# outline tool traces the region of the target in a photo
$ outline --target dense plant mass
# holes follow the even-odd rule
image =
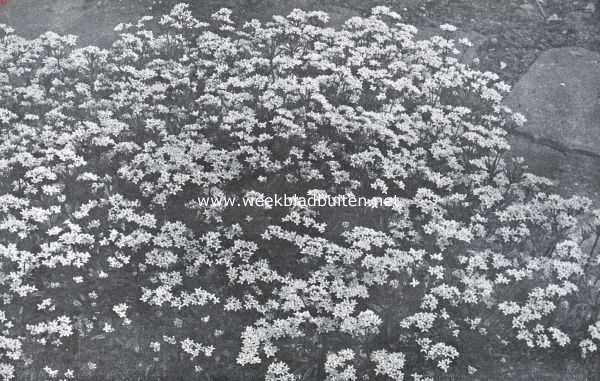
[[[350,19],[339,31],[327,27],[326,13],[297,11],[262,25],[258,21],[234,24],[227,9],[213,15],[209,24],[197,21],[183,4],[158,21],[146,16],[135,25],[119,25],[120,37],[109,50],[76,46],[76,37],[47,33],[34,40],[19,38],[6,25],[0,28],[0,278],[1,296],[0,374],[4,380],[178,380],[431,380],[447,371],[476,372],[481,354],[525,349],[566,353],[574,347],[590,360],[600,340],[596,288],[598,263],[595,252],[600,214],[581,220],[590,207],[589,200],[554,196],[550,182],[526,172],[520,162],[507,159],[507,131],[525,120],[500,104],[508,88],[495,74],[476,70],[457,62],[457,49],[470,42],[452,40],[453,25],[442,25],[443,36],[416,42],[414,27],[400,23],[399,16],[384,7],[374,8],[370,17]],[[199,197],[271,195],[275,194],[397,196],[400,203],[382,208],[307,207],[238,208],[200,205]]]

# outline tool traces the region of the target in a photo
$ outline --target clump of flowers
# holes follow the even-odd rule
[[[598,258],[586,239],[600,233],[597,218],[584,228],[580,218],[590,207],[589,199],[554,196],[550,181],[527,173],[519,161],[508,159],[507,131],[525,120],[500,103],[509,88],[493,73],[479,71],[458,61],[452,25],[442,25],[444,36],[416,42],[415,29],[386,7],[376,7],[370,16],[350,18],[340,30],[327,27],[327,14],[297,10],[264,24],[254,20],[239,25],[225,9],[202,23],[181,3],[166,16],[117,27],[121,37],[108,49],[77,46],[75,37],[47,33],[34,40],[23,39],[2,25],[0,60],[0,376],[6,381],[31,372],[69,379],[99,378],[115,369],[125,369],[129,378],[157,380],[203,372],[208,378],[288,380],[347,380],[372,378],[428,380],[454,368],[476,370],[468,352],[481,353],[482,346],[511,345],[543,351],[577,347],[590,357],[600,340],[597,311],[569,319],[570,303],[597,307]],[[343,208],[299,206],[264,208],[200,205],[198,198],[274,194],[395,196],[399,202],[384,208]]]

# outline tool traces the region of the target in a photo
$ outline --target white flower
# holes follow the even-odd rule
[[[291,373],[289,367],[285,363],[277,361],[279,362],[274,362],[269,365],[265,378],[265,381],[295,381],[296,377]]]
[[[579,345],[581,352],[581,357],[585,359],[589,353],[592,353],[597,351],[597,345],[592,341],[588,339],[587,339],[580,341]]]
[[[121,303],[113,306],[113,310],[120,318],[124,319],[127,317],[126,314],[129,307],[128,305],[124,303]]]
[[[161,348],[160,342],[151,342],[149,345],[152,351],[157,352],[159,352]]]
[[[73,277],[73,281],[78,284],[83,283],[84,280],[82,276],[75,276],[77,277]]]
[[[385,350],[379,350],[371,353],[371,361],[376,363],[375,373],[378,375],[384,375],[389,377],[395,381],[402,381],[404,377],[403,369],[405,364],[405,356],[401,353],[390,353]]]
[[[114,332],[114,328],[108,323],[105,323],[103,329],[103,330],[105,333],[109,333]]]
[[[454,32],[458,30],[454,25],[448,24],[442,24],[441,26],[440,24],[440,29],[450,32]]]

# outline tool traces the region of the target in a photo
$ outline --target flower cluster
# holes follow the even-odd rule
[[[579,348],[588,356],[596,350],[600,337],[597,312],[572,316],[576,304],[598,312],[600,212],[586,221],[590,200],[554,196],[551,182],[526,172],[521,162],[510,158],[506,134],[525,120],[500,103],[509,88],[496,74],[477,70],[457,60],[458,49],[469,41],[453,41],[454,25],[441,25],[441,35],[417,42],[415,29],[386,7],[375,7],[370,16],[350,18],[339,30],[328,27],[326,13],[297,11],[262,24],[255,19],[238,25],[224,9],[202,23],[181,3],[166,16],[118,26],[119,38],[109,49],[77,46],[75,37],[48,33],[28,41],[0,24],[0,376],[3,380],[45,378],[90,379],[120,368],[127,379],[168,380],[169,372],[180,372],[186,380],[196,371],[212,379],[264,379],[270,381],[387,379],[424,381],[455,368],[475,372],[467,353],[508,342],[532,350]],[[393,196],[398,200],[390,208],[276,207],[266,209],[199,205],[199,197],[255,196],[273,194]]]

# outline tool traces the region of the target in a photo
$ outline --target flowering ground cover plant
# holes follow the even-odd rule
[[[452,40],[453,26],[442,25],[443,36],[416,42],[414,29],[385,7],[374,8],[369,18],[352,18],[339,30],[328,28],[326,13],[297,11],[264,24],[258,22],[234,23],[226,9],[214,14],[209,23],[199,22],[182,3],[157,21],[147,16],[134,25],[119,25],[120,37],[109,50],[76,46],[76,37],[47,33],[32,41],[20,38],[4,25],[0,34],[0,277],[1,297],[0,374],[4,380],[415,380],[435,380],[446,372],[475,374],[483,353],[526,350],[563,354],[575,349],[589,361],[594,361],[600,337],[597,248],[600,212],[590,217],[590,200],[555,196],[550,182],[526,172],[521,162],[508,160],[507,132],[525,121],[500,103],[508,88],[496,75],[463,65],[456,58],[457,49],[470,42]],[[395,196],[401,201],[388,208],[226,207],[199,205],[199,197],[257,197],[274,194]]]

